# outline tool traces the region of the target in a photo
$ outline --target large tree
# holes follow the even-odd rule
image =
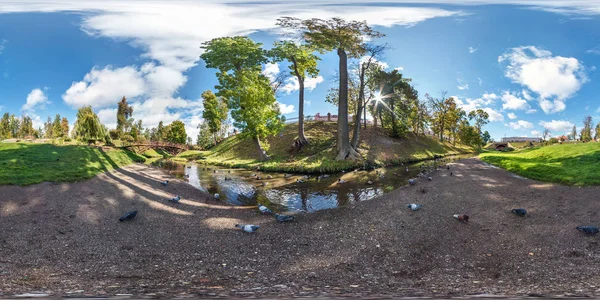
[[[27,116],[22,116],[21,119],[21,124],[19,128],[19,132],[18,136],[21,138],[30,137],[28,136],[33,136],[35,132],[35,129],[33,128],[32,121],[31,117]]]
[[[432,110],[432,119],[433,131],[439,135],[439,140],[443,141],[447,123],[446,119],[450,110],[455,102],[452,97],[446,98],[447,91],[446,93],[445,91],[441,93],[441,98],[434,98],[428,94],[425,95],[429,102]]]
[[[101,123],[98,116],[92,110],[91,106],[84,106],[78,110],[76,117],[77,118],[73,129],[73,137],[82,141],[90,143],[95,143],[95,141],[101,140],[105,139],[106,134],[104,126]]]
[[[227,118],[228,112],[228,107],[226,101],[221,97],[217,97],[212,91],[208,90],[203,92],[201,96],[203,100],[204,111],[203,112],[203,117],[206,121],[208,126],[209,131],[213,136],[215,146],[218,142],[218,136],[219,132],[221,132],[222,124]]]
[[[63,137],[63,130],[61,126],[61,118],[59,114],[56,114],[52,125],[53,137],[57,138],[62,137]]]
[[[597,140],[599,140],[600,138],[600,123],[599,121],[595,128],[595,134],[594,138]]]
[[[8,112],[4,113],[0,121],[0,139],[4,139],[9,138],[11,134],[10,127],[10,116]]]
[[[173,143],[182,144],[186,144],[187,138],[187,134],[185,129],[185,125],[182,121],[176,120],[166,127],[166,141]]]
[[[278,18],[278,25],[286,29],[291,29],[300,32],[304,40],[312,47],[323,53],[336,50],[339,60],[339,86],[337,147],[338,153],[336,160],[353,159],[361,157],[350,144],[348,114],[348,57],[357,58],[365,54],[365,38],[369,39],[383,36],[384,35],[374,30],[364,22],[354,21],[349,21],[339,18],[335,18],[324,20],[315,18],[304,20],[290,17]]]
[[[122,134],[129,131],[129,128],[131,125],[129,121],[133,113],[133,107],[132,107],[128,104],[127,99],[124,95],[121,100],[118,104],[117,117],[117,127],[116,129]]]
[[[66,117],[62,117],[61,122],[61,132],[63,137],[68,137],[69,135],[69,123],[67,118]]]
[[[577,130],[576,125],[574,125],[571,132],[570,136],[572,140],[577,140]]]
[[[542,135],[544,141],[548,141],[547,140],[550,136],[551,135],[551,131],[547,128],[544,128]]]
[[[260,160],[267,160],[269,157],[262,145],[261,140],[280,131],[283,126],[283,119],[280,114],[271,83],[268,78],[261,73],[262,65],[268,61],[266,51],[262,49],[262,44],[253,42],[249,37],[236,36],[217,38],[204,43],[202,47],[205,51],[201,56],[208,68],[214,68],[220,70],[217,74],[219,84],[215,87],[218,91],[216,95],[227,99],[229,108],[236,127],[241,129],[241,134],[252,138],[257,148]]]
[[[314,78],[318,75],[319,71],[317,68],[318,57],[312,53],[313,49],[306,45],[300,45],[290,41],[277,41],[274,45],[269,54],[275,63],[285,60],[289,61],[290,74],[295,77],[299,84],[298,117],[298,136],[293,145],[299,149],[300,149],[309,142],[304,133],[304,88],[305,80],[307,76]]]
[[[585,117],[583,121],[584,125],[582,132],[581,139],[586,142],[591,141],[592,139],[592,128],[593,124],[592,117],[588,115],[588,116]]]

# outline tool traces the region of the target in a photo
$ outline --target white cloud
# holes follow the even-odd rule
[[[371,64],[374,65],[378,65],[384,70],[389,68],[389,66],[386,62],[378,60],[375,58],[371,58]],[[365,63],[368,61],[369,57],[370,56],[362,56],[360,59],[360,64]],[[400,68],[399,71],[403,70],[402,69],[402,67],[398,67]],[[398,69],[397,67],[396,69]]]
[[[482,109],[487,112],[489,116],[489,121],[494,122],[501,122],[505,119],[504,118],[503,114],[500,113],[489,107],[486,107]]]
[[[296,77],[291,77],[287,79],[285,84],[279,89],[287,94],[290,94],[291,92],[299,90],[299,83]],[[309,77],[305,78],[304,86],[305,90],[311,91],[312,90],[316,88],[316,86],[324,81],[323,77],[319,75],[320,76],[318,76],[314,78]]]
[[[295,112],[295,108],[294,105],[289,105],[279,102],[277,102],[279,105],[280,110],[283,115],[288,114]]]
[[[474,53],[479,49],[470,46],[469,49],[468,48],[470,54]]]
[[[508,114],[509,119],[516,119],[517,118],[516,114],[515,114],[511,112],[511,113]]]
[[[526,112],[526,114],[532,114],[537,112],[537,110],[535,109],[528,109]]]
[[[498,99],[497,95],[493,93],[483,93],[482,97],[474,99],[470,98],[466,98],[466,100],[462,100],[456,96],[452,96],[455,100],[458,106],[467,112],[473,111],[479,108],[493,104],[496,99]]]
[[[483,82],[483,81],[480,77],[476,78],[478,79],[478,83],[480,87],[481,86]]]
[[[394,68],[394,70],[401,71],[402,71],[405,69],[401,66]]]
[[[2,54],[2,53],[5,48],[5,46],[8,41],[5,39],[1,39],[0,42],[0,54]]]
[[[564,120],[553,120],[549,122],[543,121],[542,121],[538,124],[548,129],[553,132],[570,132],[574,124],[568,121]]]
[[[107,108],[101,110],[97,112],[97,114],[102,124],[106,125],[107,128],[112,129],[116,128],[117,119],[116,116],[117,112],[117,108]]]
[[[507,91],[504,91],[501,97],[501,99],[503,103],[503,109],[514,110],[524,110],[529,109],[529,105],[526,100],[519,98],[513,94]]]
[[[534,131],[531,131],[532,136],[538,136],[542,134],[538,131],[536,130],[532,130]]]
[[[529,129],[534,127],[535,126],[531,123],[527,121],[522,120],[518,120],[518,121],[509,123],[508,126],[516,130],[521,129]]]
[[[0,105],[0,110],[1,112],[4,108],[4,106]]]
[[[22,106],[22,110],[25,111],[33,111],[38,108],[42,108],[42,110],[45,106],[45,105],[49,103],[47,96],[41,89],[37,88],[31,91],[27,96],[26,103]]]
[[[264,75],[268,78],[270,82],[274,82],[277,76],[280,72],[279,65],[276,63],[269,63],[265,65],[263,70],[262,73]]]
[[[595,48],[587,50],[586,53],[591,54],[600,55],[600,49],[599,47],[595,47]]]
[[[466,83],[458,86],[456,87],[460,90],[467,90],[469,89],[469,85]]]
[[[585,108],[585,111],[589,111],[590,107],[588,104]]]
[[[584,72],[584,67],[577,59],[572,57],[552,56],[552,52],[532,46],[523,46],[510,49],[509,51],[498,57],[498,62],[502,63],[507,62],[505,76],[511,79],[514,83],[518,83],[539,95],[539,104],[543,111],[547,114],[563,111],[566,107],[565,100],[574,95],[588,80]]]

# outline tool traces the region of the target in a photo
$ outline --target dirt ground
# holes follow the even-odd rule
[[[420,181],[414,186],[407,186],[374,199],[344,208],[299,215],[297,223],[279,224],[270,217],[259,215],[256,209],[225,206],[183,182],[173,179],[166,188],[158,182],[171,177],[159,170],[140,165],[132,165],[80,183],[64,184],[45,183],[26,187],[0,186],[0,295],[7,296],[36,291],[65,296],[107,296],[121,294],[152,296],[189,294],[203,296],[337,296],[341,295],[450,296],[477,294],[522,295],[600,295],[600,236],[587,236],[575,230],[578,225],[600,225],[599,187],[580,188],[553,185],[520,178],[473,158],[450,164],[451,170],[440,170],[432,173],[433,181]],[[256,234],[248,234],[235,230],[235,223],[251,223],[263,226]],[[134,209],[140,211],[134,221],[121,223],[117,220],[123,213]],[[519,217],[511,214],[510,209],[525,207],[531,216]],[[470,216],[469,224],[460,223],[451,215],[464,213]],[[422,210],[413,212],[406,208],[406,203],[423,203]],[[183,196],[180,204],[165,201],[176,194]]]

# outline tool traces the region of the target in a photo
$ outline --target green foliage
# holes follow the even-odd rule
[[[290,71],[290,75],[297,77],[302,80],[309,76],[314,78],[319,74],[319,70],[317,68],[317,64],[320,58],[312,53],[312,49],[306,45],[299,45],[291,41],[287,40],[285,41],[279,41],[275,42],[273,47],[269,52],[269,56],[273,58],[273,62],[289,61],[290,65],[288,67]]]
[[[131,125],[129,121],[129,120],[132,115],[133,111],[133,107],[129,106],[129,105],[125,96],[123,96],[121,100],[118,104],[117,117],[117,127],[116,129],[121,133],[130,131],[128,130]]]
[[[581,132],[581,140],[587,142],[591,141],[592,139],[592,117],[590,116],[586,116],[583,121],[584,121],[584,127]]]
[[[206,120],[202,120],[198,126],[199,132],[197,138],[197,145],[201,147],[203,149],[209,149],[215,145],[215,141],[214,140],[213,135],[210,131],[210,129],[207,121]]]
[[[484,153],[480,155],[481,159],[489,163],[496,165],[525,177],[542,181],[571,185],[600,185],[600,163],[600,144],[596,143],[568,143],[566,144],[556,144],[549,146],[530,148],[510,153],[502,153],[494,152]]]
[[[93,142],[105,139],[105,134],[106,134],[104,126],[100,122],[99,118],[92,110],[91,106],[84,106],[78,110],[77,115],[77,119],[74,126],[73,134],[74,138],[84,142]]]
[[[247,37],[241,36],[235,36],[233,37],[222,37],[213,39],[203,43],[202,48],[206,51],[200,56],[206,63],[206,67],[218,69],[220,72],[219,76],[230,71],[251,70],[260,72],[261,65],[268,61],[265,50],[262,49],[262,43],[256,43]]]
[[[215,144],[218,142],[218,138],[217,134],[221,131],[222,126],[222,122],[227,119],[228,112],[228,108],[227,104],[223,98],[219,98],[214,95],[212,91],[208,90],[202,93],[203,104],[204,108],[203,115],[204,120],[206,120],[208,127],[209,132],[214,136]]]
[[[178,120],[167,126],[166,130],[166,141],[171,142],[169,143],[185,144],[187,139],[187,135],[185,129],[185,124]]]
[[[105,151],[97,147],[77,146],[57,146],[49,144],[42,144],[0,143],[0,184],[21,185],[28,185],[46,181],[59,182],[67,182],[78,181],[90,178],[99,173],[108,171],[135,162],[142,162],[146,159],[128,151],[113,149]]]
[[[2,139],[6,139],[11,137],[10,119],[10,115],[7,111],[6,114],[5,112],[0,120],[0,140]]]
[[[61,118],[59,114],[56,114],[55,118],[52,124],[52,132],[54,133],[51,135],[55,138],[63,137],[63,129],[61,126]]]

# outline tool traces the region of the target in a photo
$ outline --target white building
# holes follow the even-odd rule
[[[502,140],[502,142],[541,142],[542,140],[542,138],[538,137],[503,137]]]

